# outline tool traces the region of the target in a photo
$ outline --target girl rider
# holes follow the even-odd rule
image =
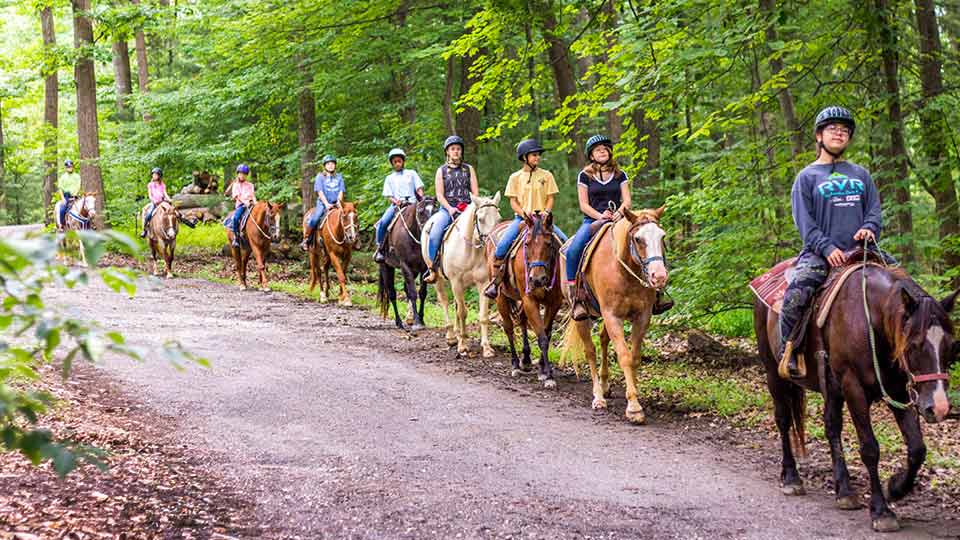
[[[237,175],[230,187],[232,196],[236,204],[235,211],[232,222],[232,227],[234,234],[232,245],[235,249],[240,247],[240,226],[242,217],[245,211],[257,203],[254,185],[246,179],[251,169],[245,164],[239,164],[236,170]]]
[[[166,191],[166,187],[162,179],[163,173],[161,168],[156,167],[151,170],[151,179],[148,185],[148,196],[150,201],[144,213],[143,230],[140,237],[146,237],[148,225],[157,207],[164,201],[171,201]]]
[[[390,200],[391,204],[385,211],[382,217],[376,224],[376,237],[377,249],[374,256],[375,263],[385,263],[384,243],[387,230],[398,209],[402,204],[420,200],[424,195],[424,184],[416,171],[404,169],[406,157],[405,152],[399,148],[394,148],[388,154],[388,160],[394,170],[385,178],[382,196]]]
[[[445,232],[458,214],[464,210],[471,201],[471,196],[478,196],[478,182],[475,169],[462,161],[464,142],[462,138],[453,134],[444,141],[444,148],[446,163],[437,170],[435,177],[435,186],[437,198],[441,206],[438,216],[431,230],[428,245],[428,272],[423,281],[429,283],[435,283],[439,249]]]
[[[505,265],[504,261],[513,243],[519,235],[519,228],[525,217],[537,212],[548,213],[552,211],[555,194],[559,192],[555,179],[549,171],[538,168],[544,148],[535,139],[526,139],[517,145],[517,159],[524,163],[522,168],[511,175],[508,181],[505,192],[515,213],[515,218],[505,231],[496,248],[493,264],[494,276],[484,292],[487,297],[493,299],[497,298],[499,285],[503,278]],[[568,237],[554,224],[554,232],[565,242]]]
[[[301,248],[306,252],[316,233],[316,229],[329,209],[343,200],[345,192],[344,180],[341,174],[336,172],[337,161],[335,157],[329,154],[323,157],[323,171],[317,174],[314,184],[314,190],[317,194],[317,203],[305,228]],[[322,234],[318,241],[322,247]]]

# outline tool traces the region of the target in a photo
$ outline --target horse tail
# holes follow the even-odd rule
[[[378,290],[377,298],[380,314],[382,318],[387,318],[391,304],[390,299],[390,283],[388,283],[387,269],[385,264],[381,264],[379,269]]]
[[[577,328],[577,322],[570,317],[567,323],[563,335],[558,366],[572,366],[578,379],[579,377],[579,367],[585,361],[586,351],[586,345],[582,339]]]
[[[789,413],[791,417],[790,438],[794,453],[799,459],[805,459],[807,455],[805,432],[806,408],[807,400],[805,391],[802,387],[795,385],[790,385],[792,386],[788,400]]]

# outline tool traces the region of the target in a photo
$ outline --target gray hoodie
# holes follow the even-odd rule
[[[869,173],[860,166],[845,161],[837,163],[834,172],[830,174],[831,165],[814,163],[803,169],[797,176],[792,189],[792,204],[794,221],[803,241],[805,252],[813,252],[826,258],[834,249],[846,251],[857,245],[852,236],[861,228],[868,228],[879,238],[882,227],[881,206],[878,191]]]

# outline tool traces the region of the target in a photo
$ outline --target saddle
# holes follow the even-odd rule
[[[585,248],[578,266],[576,277],[575,292],[587,308],[590,317],[595,318],[600,317],[600,309],[599,302],[585,277],[585,271],[597,247],[604,236],[614,227],[615,223],[609,220],[597,220],[589,227],[590,240]],[[561,249],[561,255],[566,262],[566,252],[573,239],[569,239]]]
[[[244,209],[240,219],[241,219],[238,229],[240,234],[238,240],[246,240],[245,231],[245,227],[247,223],[253,207],[252,206],[244,206]],[[232,230],[232,226],[235,218],[235,212],[230,212],[226,218],[224,218],[223,225],[227,228]]]
[[[437,254],[437,263],[435,268],[445,279],[450,280],[443,268],[442,262],[443,260],[444,247],[448,239],[453,232],[458,221],[463,214],[463,212],[459,212],[445,231],[440,244]],[[428,222],[430,230],[435,225],[435,222],[433,222],[433,218]]]

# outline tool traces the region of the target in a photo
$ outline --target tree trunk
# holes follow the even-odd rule
[[[135,47],[137,60],[138,74],[138,87],[141,95],[149,94],[149,72],[147,47],[145,34],[142,28],[138,28],[135,33]],[[143,118],[145,122],[151,121],[152,117],[148,112],[144,111]],[[133,4],[140,5],[140,0],[131,0]]]
[[[893,230],[907,240],[902,243],[902,256],[905,262],[913,262],[915,258],[914,250],[912,213],[909,186],[905,184],[909,179],[908,158],[906,150],[904,120],[902,114],[898,80],[899,62],[897,47],[897,36],[893,27],[894,19],[891,15],[891,10],[895,10],[898,0],[894,0],[892,6],[889,0],[874,0],[877,10],[884,83],[887,96],[887,109],[890,127],[890,139],[887,153],[890,163],[892,178],[880,186],[882,192],[887,195],[892,195],[897,204],[894,216]]]
[[[661,142],[659,128],[656,121],[647,118],[644,109],[636,108],[632,115],[632,121],[637,130],[636,148],[646,148],[646,158],[634,184],[638,187],[647,189],[654,188],[658,182],[657,173],[661,164]]]
[[[317,132],[316,122],[315,99],[312,87],[313,77],[309,69],[301,68],[303,79],[303,85],[299,94],[299,110],[298,137],[300,149],[301,193],[304,213],[314,207],[313,181],[316,171],[315,163],[316,157],[315,145]]]
[[[793,98],[788,86],[779,91],[778,96],[781,112],[784,119],[785,126],[790,136],[792,156],[796,158],[804,149],[804,138],[796,116]],[[767,25],[765,31],[766,43],[778,41],[776,26],[775,0],[760,0],[760,10],[765,16]],[[775,77],[781,73],[784,67],[782,59],[771,55],[769,61],[769,66],[771,73],[771,77]],[[767,55],[771,54],[769,47],[767,47]]]
[[[918,33],[920,41],[920,65],[921,87],[924,105],[920,112],[922,126],[920,150],[925,157],[930,171],[928,188],[935,201],[935,210],[939,220],[939,237],[942,245],[946,246],[949,237],[960,233],[960,210],[957,205],[957,195],[946,150],[947,146],[947,135],[941,114],[928,105],[943,92],[940,34],[933,0],[915,0]],[[945,269],[956,269],[960,264],[960,253],[952,249],[945,249],[944,258]],[[953,287],[960,285],[960,278],[953,278]]]
[[[454,80],[455,58],[452,54],[446,59],[445,82],[443,101],[444,124],[446,133],[448,135],[456,133],[456,128],[453,110],[453,96]]]
[[[116,103],[118,117],[123,120],[130,120],[127,98],[132,94],[132,79],[130,59],[128,45],[126,37],[117,37],[113,44],[113,65],[115,73]]]
[[[96,84],[93,59],[90,55],[93,43],[93,28],[92,21],[81,14],[90,10],[90,0],[72,0],[74,16],[74,45],[79,54],[75,67],[75,73],[77,101],[77,126],[80,156],[80,173],[82,181],[82,191],[96,194],[96,216],[93,224],[99,229],[103,228],[104,191],[99,161],[99,137],[97,117]]]
[[[416,118],[416,112],[415,89],[412,80],[412,73],[408,66],[393,72],[393,87],[395,96],[401,103],[400,115],[403,122],[410,126],[414,125]],[[406,21],[409,11],[411,0],[403,0],[396,12],[395,24],[399,30],[406,26]]]
[[[58,86],[58,75],[56,67],[47,65],[53,49],[56,45],[56,40],[52,7],[48,6],[40,12],[41,26],[44,45],[44,56],[45,60],[42,74],[44,78],[44,116],[43,139],[44,143],[43,158],[44,167],[43,192],[44,223],[49,225],[52,221],[52,206],[53,195],[56,190],[57,170]]]
[[[607,51],[613,50],[617,45],[616,33],[614,31],[617,27],[619,22],[613,0],[609,0],[604,6],[604,10],[606,18],[605,26],[607,30]],[[608,130],[608,135],[613,141],[618,142],[621,138],[624,130],[623,125],[623,119],[620,115],[617,110],[611,110],[607,112]],[[616,90],[610,95],[609,100],[614,102],[620,101],[620,91]],[[610,62],[609,54],[604,52],[604,62]]]
[[[475,166],[479,148],[478,138],[480,134],[481,111],[471,106],[467,106],[455,116],[454,123],[465,142],[465,156],[472,160]],[[459,97],[467,94],[478,79],[470,74],[470,69],[474,62],[476,57],[471,54],[462,58],[461,63]]]
[[[0,212],[6,207],[6,200],[8,195],[6,191],[5,164],[5,143],[3,125],[3,105],[2,98],[0,98]]]
[[[576,82],[573,67],[568,54],[569,48],[557,30],[558,22],[552,8],[545,6],[543,18],[544,37],[548,44],[548,56],[550,65],[554,75],[560,106],[564,107],[568,98],[572,99],[576,94]],[[579,132],[579,120],[573,126],[573,138],[575,142],[574,152],[568,155],[568,163],[574,169],[578,168],[585,160],[583,149],[582,138]]]

